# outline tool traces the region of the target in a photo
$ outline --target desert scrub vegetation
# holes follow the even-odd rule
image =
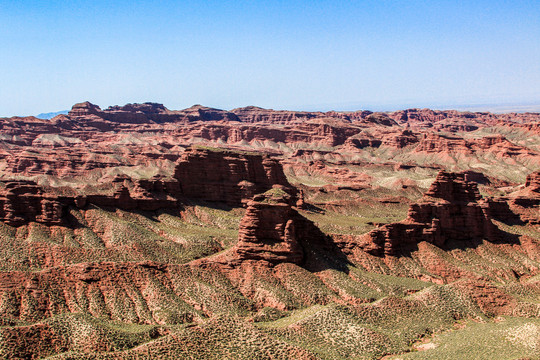
[[[56,353],[62,353],[67,351],[94,352],[114,351],[128,349],[168,333],[168,329],[156,326],[127,324],[117,323],[95,318],[89,315],[81,313],[77,314],[64,314],[52,317],[42,322],[26,325],[22,325],[16,328],[10,327],[0,327],[0,357],[7,359],[30,359],[45,358]]]
[[[5,271],[14,270],[39,270],[45,267],[74,264],[84,262],[117,261],[115,262],[151,260],[166,263],[184,263],[216,253],[235,244],[238,236],[238,224],[245,209],[218,209],[197,205],[177,214],[165,212],[145,212],[109,211],[95,207],[84,210],[69,209],[69,217],[75,226],[47,226],[37,223],[30,223],[16,228],[0,223],[0,240],[3,245],[0,250],[0,269]]]
[[[404,297],[413,292],[419,291],[433,285],[432,283],[418,280],[413,278],[403,277],[396,276],[367,271],[361,268],[350,266],[348,267],[349,275],[353,280],[370,288],[381,294]]]
[[[195,326],[179,327],[169,329],[168,333],[156,339],[127,350],[88,353],[72,351],[46,358],[50,360],[85,359],[103,360],[108,359],[200,359],[218,360],[222,359],[233,360],[237,359],[244,360],[260,359],[265,360],[286,360],[290,359],[309,360],[317,358],[310,352],[292,345],[281,339],[266,333],[249,323],[235,317],[218,317]]]
[[[355,280],[345,272],[332,269],[328,269],[319,272],[316,274],[324,283],[331,290],[338,294],[339,298],[345,301],[354,303],[371,302],[386,295],[379,287],[369,286],[359,281]]]
[[[306,308],[293,311],[287,316],[274,321],[261,322],[256,324],[262,329],[291,343],[314,352],[322,359],[377,359],[386,354],[408,351],[414,342],[428,335],[448,330],[460,319],[484,319],[483,314],[473,302],[452,289],[441,286],[431,286],[416,294],[403,298],[387,296],[371,303],[352,305],[342,305],[331,303],[325,306],[319,304]]]
[[[231,283],[224,275],[216,271],[206,271],[191,267],[176,267],[171,270],[171,280],[174,291],[182,296],[185,301],[198,309],[203,314],[207,316],[223,315],[238,316],[248,316],[255,308],[253,301],[243,296]]]
[[[324,306],[316,305],[303,311],[296,312],[291,319],[281,319],[271,323],[267,323],[261,326],[269,333],[278,336],[295,345],[306,349],[314,353],[321,359],[371,359],[378,358],[394,348],[392,341],[387,335],[379,332],[367,325],[361,323],[347,307],[334,304]]]
[[[540,348],[540,319],[528,319],[513,317],[500,317],[486,322],[465,321],[460,328],[451,330],[435,336],[431,339],[430,346],[422,351],[416,351],[389,358],[395,360],[401,359],[436,360],[473,359],[484,360],[498,359],[502,360],[519,359],[538,359]]]
[[[286,290],[291,293],[296,297],[302,299],[304,306],[307,306],[317,304],[326,304],[331,301],[337,299],[336,294],[331,290],[314,274],[296,265],[289,263],[284,263],[276,266],[274,270],[274,274]]]
[[[324,232],[328,234],[347,234],[358,235],[363,234],[375,228],[377,224],[397,222],[405,219],[407,215],[408,205],[404,204],[382,203],[377,201],[361,203],[337,205],[326,208],[323,213],[312,212],[308,211],[301,211],[301,214],[313,222]]]

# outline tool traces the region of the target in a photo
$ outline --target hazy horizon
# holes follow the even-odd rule
[[[405,107],[393,106],[381,107],[376,105],[364,107],[344,106],[343,108],[327,105],[319,107],[308,105],[295,108],[273,109],[274,110],[305,111],[319,111],[323,112],[330,111],[337,111],[346,112],[364,110],[368,110],[378,112],[389,112],[414,108],[428,108],[434,110],[453,110],[479,112],[504,113],[509,113],[540,112],[540,104],[528,103],[530,104],[489,104],[451,105],[413,106]],[[62,110],[42,112],[38,114],[23,115],[17,114],[9,116],[32,116],[41,117],[38,115],[46,115],[62,113],[67,113],[69,109]],[[126,105],[124,104],[114,104],[103,106],[99,104],[94,104],[100,106],[101,109],[105,109],[110,106],[119,105]],[[170,110],[181,110],[185,108],[178,109],[172,108],[164,104]],[[248,104],[240,107],[251,106],[258,106],[255,104]],[[221,110],[231,110],[234,108],[229,108]],[[204,106],[208,106],[205,104],[198,104]],[[1,115],[0,117],[10,117]]]
[[[185,1],[69,1],[53,0],[45,2],[24,0],[1,2],[0,13],[3,55],[0,59],[0,116],[30,115],[70,108],[75,103],[87,100],[104,108],[110,105],[149,101],[163,103],[170,109],[182,109],[197,103],[216,108],[229,109],[252,104],[266,108],[296,110],[396,110],[402,108],[469,108],[510,110],[514,107],[540,110],[540,3],[532,1],[495,2],[484,0],[474,2],[422,1],[232,1],[189,2]]]

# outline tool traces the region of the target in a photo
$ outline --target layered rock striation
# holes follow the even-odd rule
[[[535,171],[537,172],[532,173],[527,176],[525,184],[525,188],[532,193],[537,194],[537,196],[540,196],[540,171]]]
[[[292,195],[291,200],[294,204],[297,199],[297,190],[289,184],[282,167],[278,161],[262,154],[234,152],[221,149],[211,149],[194,147],[186,150],[176,167],[174,177],[179,183],[180,195],[191,198],[214,202],[222,202],[232,206],[241,206],[246,203],[256,194],[263,193],[268,190],[274,185],[281,185],[285,191]]]
[[[527,176],[525,185],[523,189],[513,194],[506,198],[512,212],[518,215],[521,222],[536,225],[540,225],[540,171],[532,173]]]
[[[6,183],[4,188],[0,192],[0,221],[13,226],[18,226],[32,221],[43,223],[49,225],[57,225],[62,224],[64,205],[57,197],[48,195],[35,183],[30,181],[12,181]]]
[[[233,207],[244,206],[255,194],[262,193],[277,185],[288,194],[288,200],[292,206],[299,200],[298,190],[287,181],[280,162],[265,155],[259,154],[207,149],[193,147],[186,151],[176,165],[173,177],[154,176],[148,179],[134,179],[124,175],[117,175],[108,183],[101,184],[99,188],[90,193],[78,193],[70,189],[67,196],[60,189],[44,188],[31,181],[12,181],[5,183],[4,188],[0,188],[0,220],[9,225],[17,226],[31,222],[38,222],[50,225],[57,225],[65,223],[64,214],[69,206],[83,208],[91,204],[96,206],[131,210],[151,211],[176,208],[187,199],[195,199],[226,204]]]
[[[264,260],[270,263],[290,262],[298,264],[302,262],[304,255],[301,240],[310,234],[304,234],[305,228],[304,219],[289,204],[281,189],[276,188],[263,195],[255,196],[253,200],[249,201],[246,213],[240,222],[238,242],[233,250],[233,262],[240,262],[246,260]],[[272,195],[277,193],[277,197]]]
[[[320,251],[331,254],[334,249],[331,239],[327,236],[311,221],[300,214],[296,208],[290,205],[292,196],[285,192],[283,186],[275,185],[271,190],[253,197],[247,204],[246,212],[240,223],[238,241],[231,249],[215,257],[195,261],[194,264],[216,264],[223,269],[239,268],[248,264],[255,264],[263,268],[270,267],[282,263],[290,263],[298,265],[313,265],[312,253]]]
[[[388,224],[373,230],[364,236],[361,246],[369,253],[380,256],[387,255],[396,255],[414,246],[421,241],[426,241],[443,248],[451,241],[466,241],[478,239],[498,240],[499,236],[498,228],[492,223],[490,215],[490,203],[481,199],[476,183],[467,181],[464,173],[450,173],[441,171],[420,203],[410,205],[407,219],[401,222]]]

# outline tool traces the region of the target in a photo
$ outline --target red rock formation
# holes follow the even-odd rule
[[[291,205],[291,196],[283,190],[282,186],[277,185],[265,193],[256,195],[253,199],[248,202],[246,212],[240,223],[238,242],[232,249],[216,257],[207,259],[197,260],[192,264],[219,264],[228,268],[239,268],[243,263],[252,261],[259,262],[258,266],[264,267],[284,263],[305,264],[314,250],[323,248],[328,254],[332,253],[329,239],[319,230],[315,224],[300,214]]]
[[[240,223],[238,242],[234,248],[231,261],[238,263],[245,260],[264,260],[270,263],[290,262],[298,264],[302,262],[304,255],[299,237],[306,236],[306,234],[298,233],[303,226],[299,226],[304,219],[288,204],[288,200],[280,196],[274,197],[270,194],[255,197],[249,203],[245,214]],[[276,188],[268,192],[280,193],[281,191]]]
[[[75,118],[82,118],[92,116],[96,117],[104,121],[108,121],[113,123],[107,125],[115,127],[115,123],[132,124],[165,123],[174,122],[209,121],[218,121],[222,120],[231,121],[239,121],[235,114],[223,110],[210,108],[199,105],[195,105],[187,109],[176,111],[169,110],[161,104],[155,103],[131,104],[127,104],[123,106],[112,106],[102,111],[98,106],[85,101],[84,103],[75,104],[72,109],[68,114],[68,117]]]
[[[32,152],[20,152],[16,154],[11,154],[5,157],[6,166],[6,170],[13,174],[19,174],[28,176],[41,175],[52,175],[66,178],[81,175],[95,169],[101,169],[126,165],[106,154],[91,154],[87,152],[72,148],[65,148],[63,149],[46,149],[42,150],[38,153]]]
[[[418,145],[415,149],[416,152],[437,153],[446,152],[473,153],[469,145],[465,139],[459,137],[453,136],[441,135],[433,133],[428,133],[419,141]]]
[[[486,136],[482,138],[469,140],[455,136],[451,136],[432,133],[427,133],[419,142],[414,152],[424,152],[430,154],[436,153],[441,154],[460,154],[469,155],[477,153],[489,153],[501,158],[526,158],[528,162],[540,164],[539,156],[536,152],[528,148],[514,144],[501,135]]]
[[[39,222],[49,225],[60,225],[63,221],[63,213],[64,205],[55,197],[45,195],[42,190],[36,183],[28,181],[13,181],[5,184],[5,188],[0,192],[0,221],[13,226],[18,226],[31,221]]]
[[[461,202],[467,203],[471,202],[475,202],[481,199],[477,186],[474,182],[466,181],[466,174],[460,174],[443,172],[441,171],[434,182],[425,194],[427,196],[444,200],[452,203]]]
[[[483,239],[498,240],[498,234],[497,229],[488,215],[487,206],[480,201],[481,197],[475,183],[467,181],[464,174],[452,173],[441,171],[421,202],[410,206],[407,219],[398,223],[387,224],[366,234],[361,241],[361,245],[366,251],[375,255],[394,255],[422,241],[426,241],[441,247],[445,246],[448,241],[465,241],[477,239]]]
[[[385,137],[381,145],[383,145],[400,149],[408,145],[413,144],[418,142],[418,138],[412,131],[408,130],[401,131],[402,132],[392,136]]]
[[[513,213],[518,216],[522,222],[534,225],[540,224],[540,171],[538,171],[527,175],[525,186],[523,189],[516,192],[505,198],[508,202],[510,208]]]
[[[526,179],[525,187],[529,192],[540,194],[540,171],[538,171],[528,175]]]
[[[379,148],[382,143],[381,139],[377,139],[370,136],[358,136],[356,137],[349,137],[343,145],[343,148],[347,150],[364,149],[362,148],[370,147]]]
[[[230,111],[238,117],[240,121],[247,123],[261,123],[282,124],[286,124],[300,122],[317,117],[325,116],[321,113],[300,112],[290,111],[278,111],[270,109],[266,109],[254,106],[247,106],[249,107],[237,108]]]
[[[72,108],[68,114],[69,117],[80,117],[89,115],[93,115],[100,116],[102,112],[102,111],[99,106],[98,106],[87,101],[86,102],[74,104]]]
[[[397,125],[397,123],[385,113],[375,113],[367,115],[362,122],[369,124],[373,124],[385,126],[393,126]]]
[[[188,121],[238,121],[240,120],[235,113],[218,109],[206,107],[199,105],[195,105],[189,108],[176,112],[181,115],[182,115],[182,119]]]
[[[195,198],[215,202],[222,202],[232,206],[240,206],[248,201],[256,194],[262,193],[272,188],[273,185],[282,185],[293,197],[292,203],[296,202],[296,190],[288,182],[278,161],[263,155],[248,153],[242,153],[218,149],[214,150],[194,147],[186,151],[178,163],[173,177],[180,183],[180,194],[189,198]]]
[[[146,180],[133,180],[127,177],[117,177],[106,187],[114,189],[113,194],[93,194],[69,196],[65,196],[50,189],[45,189],[30,181],[12,181],[5,183],[5,187],[0,190],[0,221],[12,226],[18,226],[32,222],[42,223],[48,225],[66,225],[65,211],[70,205],[82,208],[90,204],[127,210],[154,210],[178,207],[178,200],[171,194],[178,194],[179,190],[178,183],[174,180],[168,180],[157,177]]]
[[[271,189],[275,185],[279,185],[290,194],[290,203],[295,204],[298,199],[298,191],[289,184],[278,161],[262,155],[228,151],[193,148],[186,151],[177,165],[174,177],[169,179],[157,176],[150,179],[132,179],[126,176],[117,176],[108,184],[101,185],[109,191],[105,193],[99,191],[85,195],[64,196],[46,191],[32,182],[9,182],[0,194],[0,220],[10,225],[17,226],[34,221],[53,225],[63,223],[63,210],[69,206],[83,207],[90,204],[127,210],[151,210],[175,208],[179,205],[179,197],[184,197],[225,203],[231,206],[241,206],[254,195]]]
[[[100,206],[111,207],[126,210],[142,210],[151,211],[161,209],[177,208],[178,204],[177,194],[179,193],[179,186],[178,182],[174,180],[157,177],[141,180],[133,180],[128,177],[122,176],[117,176],[113,180],[110,186],[115,190],[113,194],[93,194],[82,197],[79,201],[84,204],[89,203]]]
[[[476,124],[471,124],[469,121],[456,119],[450,118],[452,119],[447,119],[439,121],[434,125],[433,129],[437,131],[454,132],[468,132],[477,130],[480,126]]]
[[[201,137],[201,138],[214,141],[221,141],[229,143],[236,143],[242,141],[250,142],[255,140],[264,141],[270,141],[282,143],[318,143],[330,146],[335,146],[343,144],[347,139],[361,132],[361,128],[332,119],[322,118],[318,118],[294,125],[284,126],[274,126],[268,125],[262,126],[254,124],[222,123],[218,123],[214,122],[210,124],[205,123],[195,128],[189,129],[191,136]]]

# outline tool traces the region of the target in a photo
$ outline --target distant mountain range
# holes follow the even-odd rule
[[[35,116],[38,118],[43,119],[50,119],[58,115],[63,114],[68,114],[69,110],[61,110],[63,111],[45,113],[41,113]]]

